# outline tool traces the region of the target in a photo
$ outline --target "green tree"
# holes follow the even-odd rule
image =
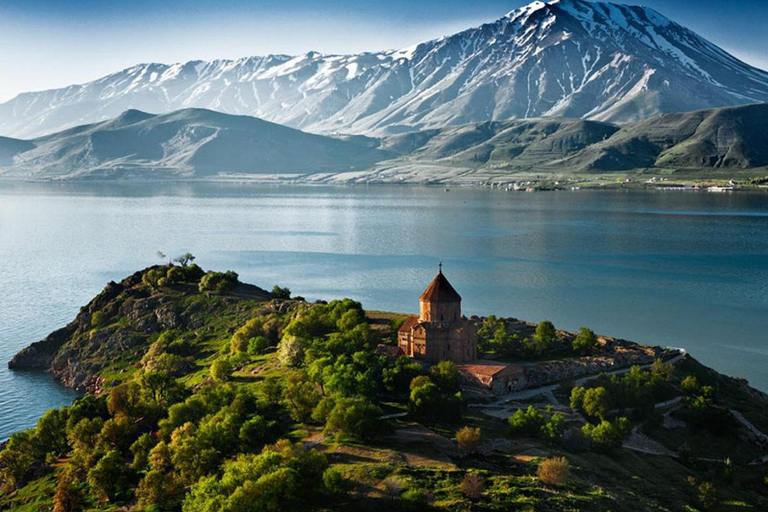
[[[670,381],[674,376],[675,370],[674,365],[662,362],[664,361],[660,357],[654,360],[651,366],[651,374],[657,375],[661,377],[666,381]]]
[[[287,401],[290,414],[294,420],[305,422],[311,419],[313,409],[317,406],[320,401],[321,396],[315,384],[311,382],[305,371],[299,371],[291,374],[287,377],[285,387],[283,393],[283,397]]]
[[[0,453],[0,489],[1,491],[3,482],[12,489],[20,485],[33,466],[35,461],[35,452],[30,431],[25,431],[12,434],[5,448]]]
[[[176,257],[173,261],[180,264],[183,267],[185,267],[190,263],[196,259],[196,257],[189,252],[186,252],[180,256]]]
[[[435,365],[430,368],[430,377],[434,383],[438,385],[442,389],[446,391],[455,391],[458,389],[459,381],[459,373],[457,365],[452,361],[448,360],[444,360]]]
[[[106,453],[88,473],[87,480],[95,496],[103,503],[127,498],[127,494],[129,490],[129,469],[123,460],[119,452],[115,450],[111,450]]]
[[[53,501],[53,512],[81,512],[85,507],[85,497],[81,483],[73,471],[69,467],[60,472],[57,476],[57,483]]]
[[[594,447],[599,451],[607,452],[621,447],[623,443],[631,434],[631,425],[628,419],[624,417],[621,417],[612,422],[603,419],[598,425],[587,424],[582,427],[582,432],[591,438]]]
[[[268,407],[274,407],[279,405],[282,394],[283,388],[281,381],[277,378],[273,377],[269,377],[260,383],[257,389],[257,396],[262,403]]]
[[[556,330],[552,322],[545,320],[538,324],[533,337],[534,341],[538,347],[541,353],[550,349],[552,345],[556,340],[557,336]]]
[[[582,404],[582,408],[585,414],[594,418],[605,419],[607,413],[609,409],[609,401],[607,389],[603,387],[589,388],[585,391]]]
[[[146,473],[139,483],[135,492],[139,507],[144,508],[155,507],[160,510],[174,510],[178,508],[183,499],[185,490],[182,482],[174,473],[168,473],[153,469]]]
[[[233,370],[232,366],[228,359],[222,357],[214,361],[210,368],[211,376],[216,382],[223,382],[228,380],[232,377]]]
[[[65,454],[69,449],[66,430],[68,415],[68,409],[50,409],[38,420],[35,432],[34,439],[38,449],[43,453],[60,456]]]
[[[279,285],[275,285],[271,292],[272,297],[276,299],[282,299],[286,300],[291,298],[291,290],[286,287],[280,287]]]
[[[573,350],[578,353],[586,354],[592,351],[598,342],[596,334],[591,330],[585,327],[582,327],[572,343]]]
[[[528,406],[525,410],[521,409],[517,409],[513,415],[508,419],[508,423],[513,433],[517,433],[534,437],[538,437],[545,422],[544,416],[533,406]]]
[[[378,419],[382,414],[381,409],[364,399],[358,398],[340,398],[336,402],[327,419],[326,428],[333,432],[338,432],[351,437],[359,439],[366,439],[372,437],[378,431]]]
[[[276,423],[258,415],[256,415],[243,423],[239,431],[239,438],[243,452],[253,452],[259,449],[271,440],[274,431],[276,426]]]

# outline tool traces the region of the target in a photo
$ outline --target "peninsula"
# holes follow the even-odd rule
[[[184,264],[154,266],[107,285],[68,325],[20,352],[9,364],[13,370],[48,370],[56,380],[84,392],[71,406],[48,411],[32,429],[14,434],[0,450],[0,510],[168,510],[195,511],[390,510],[759,510],[768,506],[768,397],[744,381],[709,370],[684,351],[647,346],[596,334],[586,327],[575,334],[556,329],[551,322],[530,323],[511,318],[462,316],[461,297],[441,270],[421,296],[419,315],[368,311],[351,299],[309,302],[276,285],[271,292],[239,281],[235,272],[207,272],[185,260]]]

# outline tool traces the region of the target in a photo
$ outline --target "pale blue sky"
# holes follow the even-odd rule
[[[0,0],[0,101],[6,101],[20,92],[58,87],[88,81],[137,63],[148,62],[174,62],[198,59],[231,58],[272,53],[298,54],[311,50],[336,53],[348,53],[402,47],[497,19],[510,10],[530,2],[518,0],[333,0],[229,0],[207,1],[196,0],[132,1],[96,0]],[[687,0],[637,0],[631,3],[649,5],[678,22],[691,28],[751,64],[768,69],[768,4],[765,0],[719,1]]]

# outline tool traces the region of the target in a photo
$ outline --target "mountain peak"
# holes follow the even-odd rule
[[[189,107],[209,108],[229,114],[246,115],[317,133],[381,135],[493,120],[541,117],[570,117],[624,123],[663,113],[732,106],[768,101],[768,73],[747,65],[690,30],[645,7],[580,0],[535,1],[491,23],[402,49],[346,55],[327,55],[311,52],[296,56],[276,55],[229,60],[197,61],[174,65],[150,64],[127,69],[88,83],[57,90],[23,94],[0,106],[0,134],[18,137],[33,137],[85,123],[94,123],[114,118],[130,107],[160,114]]]

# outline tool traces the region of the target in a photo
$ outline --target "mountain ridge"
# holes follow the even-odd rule
[[[376,138],[362,136],[328,137],[307,133],[247,116],[237,116],[201,109],[189,109],[157,115],[129,109],[115,119],[73,128],[32,140],[0,138],[0,177],[15,179],[227,179],[231,178],[353,181],[357,182],[402,181],[421,183],[433,181],[436,171],[443,181],[453,181],[458,171],[464,181],[474,179],[488,169],[501,176],[522,172],[538,172],[554,175],[572,175],[632,172],[645,169],[693,171],[703,178],[716,171],[732,172],[768,167],[768,103],[659,115],[644,121],[622,125],[572,118],[537,118],[475,123]]]
[[[0,172],[3,176],[50,179],[84,179],[140,177],[184,178],[215,175],[220,172],[239,173],[297,173],[302,174],[363,168],[387,157],[388,153],[357,143],[311,134],[249,116],[238,116],[202,109],[188,109],[155,115],[133,109],[123,113],[115,119],[79,126],[28,141],[16,141],[15,145],[25,150],[11,155],[13,163]]]
[[[0,106],[0,133],[17,137],[37,136],[71,126],[112,118],[130,108],[162,113],[189,107],[207,108],[233,114],[250,115],[310,132],[359,134],[379,136],[492,120],[538,117],[574,117],[621,123],[643,119],[656,114],[768,101],[768,73],[745,64],[698,35],[649,8],[572,0],[536,2],[478,27],[397,50],[346,55],[324,55],[313,51],[298,56],[272,55],[231,60],[196,61],[167,65],[154,63],[134,66],[85,84],[21,95]]]

